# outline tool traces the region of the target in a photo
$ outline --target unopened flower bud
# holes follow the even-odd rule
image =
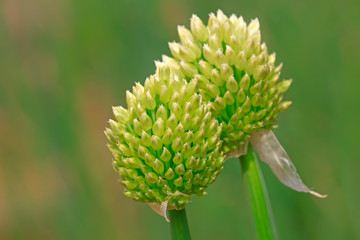
[[[163,121],[166,121],[167,119],[167,113],[165,108],[164,105],[159,105],[161,106],[157,109],[156,116],[157,119],[162,118]]]
[[[216,95],[217,97],[220,93],[220,91],[218,87],[213,84],[209,84],[206,89],[207,89],[207,92],[212,98],[216,98]]]
[[[151,96],[150,92],[148,91],[145,96],[145,98],[146,108],[151,110],[155,108],[156,107],[156,103],[155,99]]]
[[[165,175],[165,178],[169,180],[173,179],[175,176],[175,174],[172,168],[170,168],[166,171]]]
[[[173,139],[173,131],[168,127],[165,132],[162,138],[162,141],[164,145],[170,145],[172,143]]]
[[[180,150],[182,148],[183,142],[181,138],[179,137],[178,137],[174,139],[172,143],[172,150],[176,152]]]
[[[148,184],[154,184],[158,181],[158,177],[154,172],[150,172],[145,175],[145,179]]]
[[[221,40],[217,34],[212,34],[209,39],[209,47],[214,50],[216,50],[222,47],[222,43]]]
[[[226,63],[224,64],[222,64],[221,67],[221,78],[225,81],[227,81],[233,74],[233,69]]]
[[[174,129],[177,125],[178,120],[175,115],[176,114],[172,113],[171,114],[169,118],[166,122],[166,126],[167,128]]]
[[[172,156],[168,149],[165,147],[163,147],[163,151],[160,157],[161,160],[165,162],[167,162],[171,160]]]
[[[250,79],[248,74],[246,74],[241,78],[240,83],[240,88],[245,91],[249,89],[250,83]]]
[[[151,137],[147,132],[143,130],[141,136],[142,143],[143,145],[148,147],[149,145],[150,147],[151,141]]]
[[[285,80],[280,82],[280,83],[277,84],[277,88],[279,89],[280,93],[283,93],[287,91],[290,86],[292,82],[292,79],[288,79],[290,80]]]
[[[202,74],[206,76],[206,78],[211,78],[211,74],[213,69],[211,65],[211,63],[210,65],[207,61],[201,60],[200,59],[199,64],[200,70]]]
[[[215,64],[216,62],[215,51],[213,51],[206,43],[203,48],[203,55],[205,59],[206,60],[211,64]]]
[[[196,162],[196,160],[192,155],[191,157],[187,159],[185,163],[186,169],[190,169],[194,167]]]
[[[213,103],[214,107],[218,110],[221,110],[225,108],[226,107],[226,103],[222,97],[218,96],[217,96]]]
[[[124,109],[124,108],[120,106],[118,107],[113,107],[113,112],[115,117],[119,122],[124,124],[128,122],[129,118],[129,114],[128,110]]]
[[[178,34],[181,41],[184,45],[187,45],[194,42],[194,38],[191,32],[183,26],[178,26]]]
[[[185,143],[184,144],[181,151],[182,155],[184,158],[188,158],[191,154],[192,153],[190,143],[187,142]]]
[[[279,111],[283,111],[281,112],[285,111],[291,106],[292,102],[290,101],[285,101],[287,102],[283,102],[279,104]]]
[[[144,130],[147,131],[151,129],[152,127],[152,121],[150,117],[146,114],[146,113],[147,112],[142,113],[140,120],[141,125]]]
[[[214,68],[211,73],[211,81],[217,86],[222,86],[225,81],[220,77],[220,75],[219,71],[215,68]]]
[[[175,173],[178,175],[183,175],[185,172],[185,168],[183,164],[181,164],[175,167]]]
[[[152,129],[153,133],[161,138],[164,133],[165,129],[164,130],[165,126],[164,121],[162,118],[158,118],[154,124],[153,128]]]
[[[233,75],[231,75],[228,79],[226,83],[226,88],[232,93],[236,93],[238,91],[239,87],[239,86]]]
[[[126,91],[126,98],[127,106],[130,107],[136,107],[137,103],[136,98],[130,91]]]
[[[252,101],[252,106],[256,107],[260,105],[261,101],[261,95],[258,93],[257,93],[253,96]]]
[[[162,85],[160,89],[160,99],[163,103],[167,103],[170,99],[170,93],[167,86],[163,85]]]
[[[207,29],[203,23],[200,18],[199,18],[195,15],[193,15],[191,19],[191,25],[190,23],[192,34],[193,32],[194,36],[202,42],[204,42],[208,40],[208,38],[209,34]]]
[[[181,176],[179,177],[173,181],[175,186],[180,187],[183,185],[183,179]]]
[[[198,71],[196,67],[192,64],[187,62],[181,61],[180,64],[181,67],[186,76],[190,77],[190,78],[194,76],[194,75],[198,73]]]
[[[255,95],[255,94],[260,92],[262,87],[262,81],[261,81],[259,82],[258,82],[251,87],[250,89],[250,93],[254,95]]]
[[[191,169],[190,169],[186,171],[183,176],[183,179],[187,181],[188,180],[189,180],[193,178],[193,173]]]
[[[224,95],[224,100],[227,105],[233,105],[235,101],[232,95],[228,90]]]
[[[160,174],[163,173],[164,169],[164,164],[159,160],[157,159],[154,161],[153,168],[156,172]]]
[[[154,135],[152,136],[151,137],[151,141],[150,139],[151,145],[151,147],[155,150],[161,150],[162,148],[162,143],[163,145],[161,138],[155,135]]]
[[[181,164],[183,161],[183,157],[181,153],[179,152],[177,153],[176,153],[173,159],[173,163],[177,165]]]

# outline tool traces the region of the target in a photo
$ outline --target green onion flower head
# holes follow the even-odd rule
[[[210,14],[207,27],[195,14],[191,19],[191,31],[182,26],[177,27],[181,43],[168,43],[173,57],[163,56],[163,62],[167,64],[171,71],[189,80],[196,79],[199,84],[199,92],[204,100],[211,103],[214,116],[223,123],[222,138],[225,152],[233,151],[243,144],[252,132],[262,129],[272,129],[277,118],[278,112],[287,110],[292,102],[288,101],[282,102],[282,95],[290,86],[291,80],[279,81],[282,64],[275,66],[275,53],[269,54],[265,43],[261,43],[261,38],[258,19],[253,20],[247,25],[242,17],[237,18],[234,14],[229,18],[219,10],[216,15]]]
[[[190,202],[191,194],[204,195],[208,185],[212,183],[223,168],[224,155],[221,151],[222,145],[220,138],[222,127],[214,117],[209,103],[203,101],[201,96],[198,92],[198,79],[187,81],[183,76],[170,71],[169,67],[164,63],[156,62],[157,70],[155,74],[146,79],[144,86],[137,83],[132,92],[126,91],[127,108],[114,106],[113,111],[116,121],[110,120],[110,128],[105,131],[110,142],[109,148],[113,154],[113,165],[116,171],[120,174],[123,184],[126,188],[125,195],[135,200],[151,203],[162,203],[167,202],[167,206],[171,208],[180,209]]]

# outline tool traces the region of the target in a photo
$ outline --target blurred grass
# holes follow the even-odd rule
[[[168,239],[168,224],[144,204],[137,203],[123,197],[117,174],[111,168],[111,153],[106,149],[103,131],[111,114],[111,106],[125,104],[125,90],[130,89],[135,81],[143,82],[155,69],[153,61],[168,53],[167,41],[177,40],[176,28],[178,24],[189,26],[189,19],[194,12],[206,21],[208,13],[221,8],[227,14],[243,15],[247,21],[256,17],[260,19],[263,38],[271,51],[276,50],[278,62],[284,62],[283,78],[294,78],[293,85],[286,97],[294,102],[292,108],[281,116],[276,133],[295,163],[305,182],[320,192],[330,195],[326,200],[315,199],[307,195],[294,192],[281,185],[266,166],[262,165],[270,194],[281,239],[360,239],[360,208],[358,145],[360,131],[359,94],[360,83],[358,75],[360,27],[360,3],[354,0],[336,1],[250,1],[184,1],[166,0],[150,1],[38,0],[3,0],[0,4],[0,189],[0,239]],[[252,235],[247,216],[246,201],[243,195],[239,165],[237,161],[227,161],[225,171],[210,188],[208,197],[194,198],[187,211],[193,239],[249,239]]]

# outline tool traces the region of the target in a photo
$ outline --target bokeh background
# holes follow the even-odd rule
[[[169,54],[167,42],[177,39],[176,25],[189,25],[189,19],[194,12],[206,22],[209,13],[221,9],[227,14],[243,15],[247,22],[256,17],[260,18],[262,35],[270,51],[277,51],[277,62],[284,62],[283,78],[294,78],[292,87],[285,97],[295,102],[289,111],[280,115],[280,127],[275,133],[292,158],[305,183],[322,193],[328,193],[328,199],[316,199],[310,195],[294,192],[278,182],[267,166],[262,165],[281,239],[360,239],[360,210],[359,107],[360,21],[359,0],[300,1],[275,0],[271,1],[231,0],[224,1],[126,0],[1,0],[0,8],[0,239],[169,239],[168,224],[145,204],[135,202],[124,197],[118,176],[111,167],[111,155],[107,148],[103,131],[111,115],[111,106],[125,104],[125,90],[130,89],[135,81],[143,82],[155,69],[154,60],[161,58],[161,54]],[[194,198],[187,211],[193,239],[253,239],[247,204],[241,180],[239,162],[229,159],[222,174],[210,188],[206,197]]]

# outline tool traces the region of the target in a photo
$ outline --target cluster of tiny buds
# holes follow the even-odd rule
[[[131,92],[126,92],[127,108],[114,106],[113,111],[117,121],[109,120],[110,128],[105,131],[110,143],[109,147],[114,157],[113,163],[115,170],[120,173],[122,183],[126,188],[125,195],[135,200],[156,203],[168,202],[169,206],[180,209],[190,202],[191,194],[204,195],[208,185],[214,182],[223,167],[224,159],[246,142],[252,132],[267,128],[274,128],[278,112],[287,110],[292,102],[282,101],[284,92],[290,87],[292,80],[280,80],[282,64],[275,66],[275,53],[269,54],[265,43],[261,43],[260,27],[258,19],[253,20],[248,24],[240,17],[233,15],[228,18],[219,10],[216,15],[210,14],[207,27],[195,14],[191,17],[190,31],[182,26],[177,27],[181,43],[173,42],[169,44],[172,57],[162,56],[162,62],[156,62],[156,73],[147,78],[144,85],[137,83]]]
[[[113,111],[117,121],[109,120],[110,128],[104,131],[110,142],[109,147],[114,157],[113,163],[115,170],[119,172],[123,183],[126,187],[125,195],[135,200],[140,201],[160,203],[169,201],[169,205],[179,209],[189,202],[191,194],[204,195],[206,187],[213,182],[222,169],[225,156],[222,151],[222,142],[220,138],[223,126],[213,116],[210,103],[203,101],[198,89],[199,81],[195,79],[188,81],[170,70],[166,63],[156,62],[157,69],[155,74],[146,79],[144,86],[137,83],[132,92],[126,91],[127,108],[114,106]]]
[[[282,95],[290,87],[292,80],[279,81],[282,65],[275,66],[276,53],[268,54],[266,43],[261,43],[260,25],[258,19],[253,20],[247,25],[243,18],[233,15],[228,18],[219,10],[216,15],[211,12],[207,26],[194,14],[191,19],[190,30],[182,26],[178,26],[178,32],[181,43],[171,42],[169,46],[173,57],[163,56],[163,63],[167,64],[172,72],[189,81],[196,79],[199,84],[199,92],[204,100],[211,103],[214,116],[224,124],[222,136],[224,143],[224,148],[226,152],[234,150],[248,138],[250,133],[263,128],[273,128],[278,112],[287,110],[292,103],[288,101],[282,102]]]

